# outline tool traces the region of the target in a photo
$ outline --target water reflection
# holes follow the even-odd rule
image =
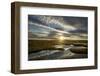
[[[76,47],[73,45],[55,45],[54,48],[56,49],[46,49],[40,50],[37,52],[35,52],[29,53],[29,58],[28,56],[29,60],[44,60],[57,59],[66,59],[79,58],[87,58],[87,54],[85,53],[76,53],[71,51],[71,49],[75,48],[79,48],[77,47]],[[84,47],[79,47],[82,48]]]

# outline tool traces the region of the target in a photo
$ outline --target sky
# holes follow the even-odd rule
[[[60,36],[66,37],[64,38],[66,39],[87,39],[88,29],[88,18],[86,17],[77,17],[61,16],[56,16],[40,15],[28,15],[28,30],[29,36],[27,37],[32,38],[56,38]]]

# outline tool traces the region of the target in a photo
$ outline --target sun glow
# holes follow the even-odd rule
[[[61,43],[62,42],[65,40],[65,37],[63,36],[59,36],[58,39]]]

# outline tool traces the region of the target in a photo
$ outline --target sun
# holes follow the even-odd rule
[[[62,41],[66,38],[64,36],[60,36],[57,38],[61,41]]]

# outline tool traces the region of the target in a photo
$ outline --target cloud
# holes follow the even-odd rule
[[[38,36],[48,37],[52,37],[54,34],[55,36],[61,33],[62,34],[67,37],[67,36],[72,35],[76,35],[80,37],[80,34],[87,34],[87,28],[88,30],[87,26],[88,28],[87,21],[88,19],[85,17],[72,17],[58,16],[49,16],[35,15],[29,15],[28,18],[29,23],[28,21],[29,25],[28,23],[29,27],[28,29],[30,29],[28,30],[35,34],[38,34]]]
[[[64,30],[68,31],[71,30],[75,30],[76,28],[75,27],[70,25],[65,21],[64,21],[63,17],[59,17],[55,16],[57,17],[53,16],[41,16],[37,15],[39,16],[35,16],[34,15],[33,20],[34,18],[36,23],[36,19],[39,23],[45,24],[43,25],[54,28],[60,30]]]

